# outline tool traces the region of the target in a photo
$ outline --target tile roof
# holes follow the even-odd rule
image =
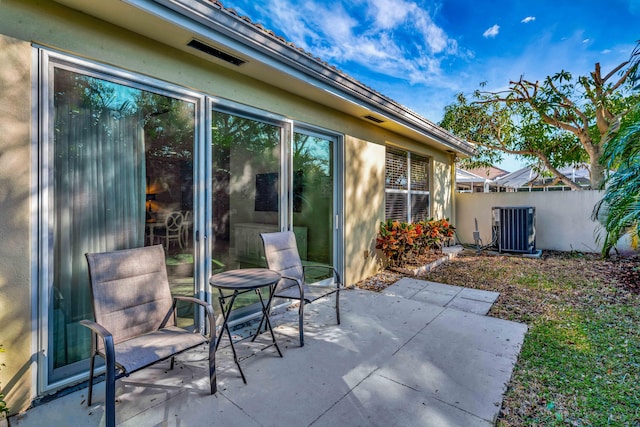
[[[482,177],[486,179],[487,178],[492,180],[496,178],[504,176],[510,173],[510,172],[494,166],[489,167],[485,167],[473,168],[465,169],[466,171],[478,176]]]

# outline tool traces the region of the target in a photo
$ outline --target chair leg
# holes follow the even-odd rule
[[[106,368],[105,391],[105,409],[106,421],[105,423],[106,427],[115,427],[115,383],[116,379],[115,372],[115,354],[108,350],[106,350]]]
[[[305,302],[304,300],[300,300],[299,315],[299,333],[300,347],[304,347],[304,337],[303,326],[304,308]]]
[[[87,402],[88,406],[91,406],[92,402],[92,395],[93,381],[94,373],[95,355],[95,351],[94,349],[90,362],[90,375],[88,389],[88,397]]]
[[[212,331],[212,338],[209,343],[209,366],[210,388],[211,394],[215,394],[217,391],[217,382],[215,364],[215,335]]]
[[[339,302],[339,297],[340,293],[339,289],[336,293],[336,303],[335,308],[336,306],[336,312],[337,324],[340,325],[340,321]]]

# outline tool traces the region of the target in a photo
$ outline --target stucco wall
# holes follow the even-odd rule
[[[0,35],[0,226],[0,329],[0,341],[7,353],[0,353],[0,363],[5,363],[6,367],[0,367],[0,387],[13,413],[23,408],[30,402],[31,384],[31,332],[35,330],[31,322],[31,290],[29,241],[30,237],[30,183],[31,71],[31,49],[30,44]]]
[[[384,219],[385,146],[371,143],[353,138],[347,138],[345,142],[345,205],[344,209],[345,225],[345,267],[346,272],[345,283],[351,285],[359,280],[375,273],[378,267],[377,260],[375,256],[375,237],[379,223]]]
[[[452,171],[451,160],[449,156],[435,155],[433,162],[433,178],[431,194],[431,201],[432,207],[431,212],[431,216],[436,219],[447,218],[454,221],[454,214],[452,201],[453,197],[453,190]]]
[[[457,235],[462,243],[473,243],[474,217],[478,222],[478,226],[484,245],[491,241],[491,208],[495,206],[532,206],[536,208],[535,216],[536,244],[537,249],[565,251],[600,252],[602,246],[595,240],[600,226],[590,218],[594,206],[604,195],[599,191],[579,191],[577,192],[529,192],[507,193],[456,193],[456,219]],[[620,242],[619,250],[630,251],[630,243],[626,239]]]

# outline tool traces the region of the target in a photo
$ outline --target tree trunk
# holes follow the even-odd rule
[[[605,177],[605,169],[601,163],[600,165],[601,151],[601,147],[598,146],[593,148],[593,153],[589,153],[590,155],[590,174],[591,188],[594,190],[599,190],[603,188]]]

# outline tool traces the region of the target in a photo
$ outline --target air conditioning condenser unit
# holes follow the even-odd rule
[[[494,238],[499,252],[511,252],[531,254],[536,253],[535,229],[535,207],[527,206],[516,206],[514,207],[492,207],[493,228]]]

